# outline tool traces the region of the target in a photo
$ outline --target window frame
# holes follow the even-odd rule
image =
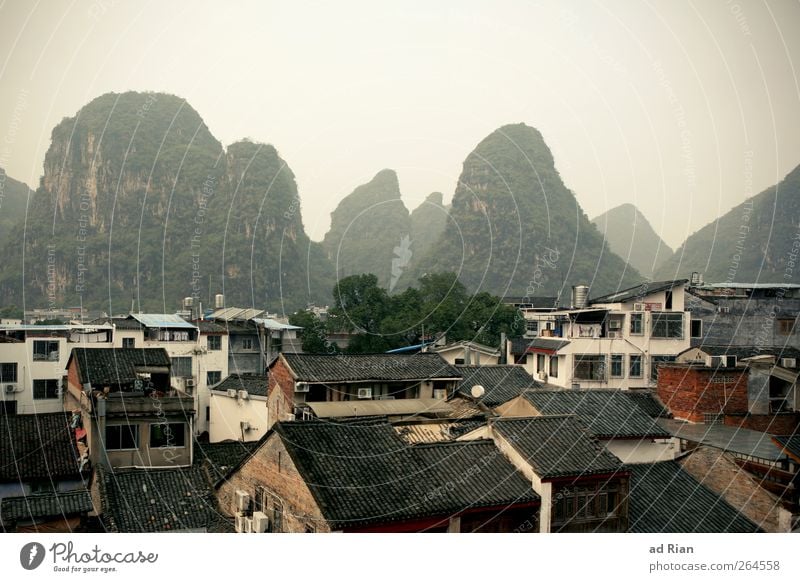
[[[558,355],[551,355],[548,364],[548,376],[554,378],[558,378],[558,367],[559,369],[558,360]]]
[[[635,312],[630,314],[629,333],[632,336],[640,336],[644,335],[644,312]],[[638,321],[638,331],[634,331],[634,321]]]
[[[254,345],[253,338],[247,337],[246,338],[242,338],[241,343],[241,349],[247,351],[253,351],[254,349]]]
[[[703,319],[690,319],[690,339],[703,338]],[[695,334],[694,329],[695,324],[698,324],[699,328],[699,334]]]
[[[58,379],[34,379],[32,385],[33,400],[56,400],[60,398],[60,388]],[[45,394],[48,394],[48,387],[55,386],[55,389],[52,396],[37,396],[37,383],[45,383]]]
[[[644,364],[644,356],[641,354],[629,354],[628,363],[628,378],[634,378],[639,379],[643,378]],[[635,374],[633,370],[633,365],[634,359],[638,359],[638,374]]]
[[[611,354],[609,362],[609,377],[616,379],[625,378],[625,361],[624,354]],[[616,362],[619,366],[619,374],[614,374],[614,368]]]
[[[122,347],[128,349],[133,349],[136,347],[135,343],[135,338],[131,337],[123,337],[122,340]]]
[[[650,337],[658,339],[683,339],[685,334],[684,323],[684,316],[683,312],[672,312],[660,311],[651,313],[650,324]],[[680,335],[671,335],[670,332],[672,327],[679,322]],[[663,322],[665,324],[664,335],[656,334],[657,326]]]
[[[14,383],[18,382],[18,362],[0,362],[0,383]],[[4,369],[7,365],[9,370],[13,370],[13,373],[9,374]]]
[[[655,355],[650,355],[650,380],[653,382],[657,382],[658,378],[658,370],[657,365],[660,363],[670,363],[676,361],[676,356],[672,355],[664,354],[659,354]]]
[[[606,382],[608,379],[607,359],[605,354],[573,354],[573,379],[590,382]],[[589,374],[586,376],[579,375],[579,367],[583,367],[584,363],[589,365]],[[596,368],[600,370],[598,375]]]
[[[58,361],[60,356],[60,343],[56,340],[40,339],[38,340],[33,340],[32,345],[32,361],[37,362]],[[44,344],[45,349],[45,353],[42,354],[36,349]],[[54,352],[58,355],[54,360],[50,360],[50,354]],[[50,349],[54,345],[56,349]]]
[[[105,426],[104,445],[106,451],[128,451],[139,450],[141,441],[139,426],[138,424],[125,424],[122,423],[118,424],[109,424]],[[135,446],[133,448],[127,447],[109,447],[109,429],[118,429],[122,431],[124,428],[131,429]],[[122,445],[122,432],[120,433],[119,445]]]
[[[222,381],[221,372],[220,370],[207,370],[206,375],[206,386],[210,387],[219,383]],[[218,378],[217,380],[213,382],[211,381],[210,374],[216,374]]]
[[[170,373],[172,377],[177,378],[192,378],[193,376],[192,372],[193,368],[193,358],[190,356],[172,356],[170,359]],[[175,364],[177,360],[181,360],[182,363],[185,359],[189,361],[189,374],[179,373]],[[185,364],[182,365],[185,367]]]
[[[156,423],[150,423],[148,431],[149,433],[149,448],[154,449],[159,449],[170,448],[168,449],[182,448],[186,447],[186,422],[158,422]],[[156,438],[154,438],[154,429],[165,426],[168,427],[169,435],[180,435],[180,444],[170,444],[168,435],[166,438],[167,440],[162,444],[155,444]],[[173,431],[172,427],[175,427],[180,426],[180,430]],[[163,434],[161,438],[165,438]]]
[[[222,351],[222,335],[207,335],[207,349],[210,351]]]

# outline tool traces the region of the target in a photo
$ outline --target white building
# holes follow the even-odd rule
[[[244,374],[233,374],[210,390],[210,405],[209,442],[214,443],[232,440],[243,442],[257,441],[265,435],[277,420],[285,420],[293,414],[293,404],[281,390],[268,391],[268,380],[266,375]]]
[[[526,321],[526,337],[508,342],[508,361],[523,365],[534,378],[555,387],[580,389],[593,388],[609,388],[630,389],[652,387],[656,385],[658,364],[675,360],[676,355],[689,347],[693,327],[684,303],[686,280],[647,283],[589,301],[585,299],[587,288],[579,286],[573,289],[572,307],[568,309],[550,309],[522,308]]]
[[[109,325],[33,325],[20,324],[0,326],[0,413],[13,414],[30,414],[63,412],[62,396],[65,385],[66,366],[73,347],[97,347],[104,344],[111,347],[113,328]]]
[[[210,408],[210,388],[228,376],[228,335],[224,327],[208,321],[188,322],[176,314],[137,314],[122,318],[114,318],[109,321],[114,327],[114,347],[136,348],[140,347],[165,349],[171,360],[171,379],[172,387],[194,396],[196,412],[195,433],[199,435],[209,430]]]

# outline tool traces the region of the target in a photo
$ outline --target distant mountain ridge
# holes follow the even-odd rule
[[[796,246],[800,232],[800,165],[789,173],[782,181],[745,201],[691,235],[675,253],[657,269],[656,278],[688,277],[692,272],[701,272],[707,282],[725,282],[800,283],[800,269],[796,264],[798,251]]]
[[[673,251],[658,235],[644,215],[633,204],[627,203],[611,209],[591,221],[605,237],[610,249],[625,260],[645,277],[651,277],[658,267],[672,255]]]

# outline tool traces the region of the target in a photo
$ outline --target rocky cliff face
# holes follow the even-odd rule
[[[322,243],[329,260],[333,262],[339,279],[354,274],[371,273],[376,275],[382,287],[393,289],[402,273],[408,265],[415,249],[411,234],[411,225],[408,211],[402,201],[396,172],[389,170],[382,170],[369,182],[358,187],[341,201],[331,216],[331,226]]]
[[[610,249],[619,256],[627,260],[629,264],[646,277],[650,277],[659,266],[672,255],[672,249],[661,239],[641,212],[632,204],[622,204],[593,219],[592,222],[605,237]]]
[[[41,306],[82,305],[116,313],[134,309],[174,312],[181,297],[192,296],[205,303],[212,294],[225,290],[229,304],[240,303],[262,307],[301,306],[316,292],[327,297],[332,280],[309,293],[304,268],[310,246],[303,230],[294,177],[272,147],[245,143],[224,150],[194,109],[181,99],[167,94],[129,92],[101,96],[82,108],[75,117],[65,119],[53,130],[51,147],[46,155],[42,183],[34,195],[26,233],[19,226],[15,238],[6,243],[5,254],[13,258],[0,273],[0,295],[5,302]],[[267,193],[260,181],[271,185]]]
[[[24,220],[26,206],[28,197],[31,192],[27,185],[12,178],[6,175],[5,169],[0,168],[0,245],[3,244],[13,228]]]
[[[688,277],[694,271],[703,273],[706,282],[731,282],[800,283],[800,270],[796,265],[800,232],[800,165],[778,184],[747,200],[690,236],[671,258],[659,267],[656,276],[665,278]]]
[[[573,193],[565,187],[555,167],[552,155],[538,130],[522,124],[503,126],[485,138],[465,160],[444,233],[432,250],[415,271],[420,272],[454,271],[471,290],[486,290],[498,295],[553,295],[573,284],[584,283],[592,286],[592,295],[635,284],[641,276],[607,247],[602,236],[590,222],[577,202]]]
[[[410,214],[411,236],[415,257],[423,257],[430,253],[444,231],[449,210],[443,204],[443,194],[439,192],[433,192]]]

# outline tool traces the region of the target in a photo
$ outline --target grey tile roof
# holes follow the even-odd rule
[[[333,423],[313,421],[278,423],[275,430],[282,439],[295,465],[312,492],[323,514],[335,529],[425,517],[448,516],[470,508],[506,506],[517,503],[534,503],[539,499],[528,480],[513,467],[490,441],[483,440],[415,445],[408,445],[387,423]]]
[[[622,390],[598,389],[594,390],[530,390],[524,392],[523,397],[529,402],[543,415],[557,415],[574,414],[579,417],[593,435],[599,438],[668,438],[672,435],[659,425],[649,416]]]
[[[371,380],[384,381],[423,380],[431,379],[460,378],[460,374],[440,356],[434,353],[400,354],[357,354],[353,355],[284,353],[280,356],[285,359],[291,369],[297,376],[298,381],[327,383]]]
[[[484,396],[477,400],[490,407],[498,406],[518,396],[526,389],[539,386],[523,367],[515,365],[500,365],[496,366],[455,366],[462,378],[457,387],[457,392],[466,397],[471,397],[471,390],[474,385],[482,385],[485,390]]]
[[[793,457],[796,461],[800,462],[800,433],[795,435],[787,436],[772,436],[773,440],[779,444],[787,454]]]
[[[759,527],[729,504],[721,497],[701,484],[675,461],[628,465],[631,475],[629,499],[629,528],[631,532],[642,533],[740,533],[761,531]]]
[[[680,279],[676,280],[672,280],[653,282],[644,282],[636,286],[610,294],[590,299],[588,304],[603,303],[619,303],[642,298],[650,294],[671,289],[676,286],[687,283],[689,279]]]
[[[81,383],[91,382],[97,388],[100,384],[111,385],[121,385],[133,383],[136,379],[136,367],[152,366],[159,367],[170,366],[170,359],[165,350],[161,348],[82,348],[75,347],[72,351],[67,366],[69,367],[73,359],[77,361],[79,379]]]
[[[194,448],[195,458],[195,463],[206,466],[212,482],[219,483],[227,474],[230,469],[238,464],[255,449],[258,442],[225,441],[217,443],[203,443],[195,442]]]
[[[542,349],[556,351],[569,345],[569,341],[553,338],[535,337],[537,338],[515,338],[511,340],[511,351],[512,355],[517,356],[523,355],[534,349]]]
[[[268,379],[267,375],[253,374],[231,374],[220,383],[213,388],[213,390],[226,392],[228,389],[245,390],[251,395],[262,396],[266,396],[268,392]]]
[[[577,477],[597,474],[614,473],[623,469],[622,462],[593,437],[576,416],[543,416],[524,418],[502,418],[492,421],[492,428],[508,441],[524,458],[533,468],[537,475],[543,479],[571,476]]]
[[[203,334],[228,334],[225,326],[210,320],[198,320],[192,322],[198,327],[199,331]]]
[[[76,491],[40,494],[4,498],[0,504],[0,514],[3,524],[9,524],[16,521],[31,521],[44,518],[71,517],[93,511],[93,504],[89,493],[85,488]]]
[[[64,479],[79,479],[78,464],[79,457],[72,432],[69,427],[71,416],[62,412],[42,414],[22,415],[0,415],[0,482],[26,482],[38,480],[56,481]]]
[[[718,424],[694,424],[675,419],[657,419],[658,423],[675,437],[691,442],[699,443],[727,451],[772,461],[777,461],[787,458],[773,442],[769,434],[745,428]]]
[[[117,317],[102,317],[92,321],[91,323],[100,324],[108,323],[113,325],[120,330],[141,330],[145,327],[139,322],[134,319]]]
[[[669,410],[660,400],[655,393],[648,390],[628,390],[623,393],[640,407],[646,414],[652,418],[668,418],[672,415]]]
[[[201,467],[195,465],[188,468],[164,469],[143,469],[101,470],[102,485],[103,521],[108,530],[125,533],[143,533],[185,531],[210,531],[225,530],[227,521],[218,510],[215,493],[207,481]]]

